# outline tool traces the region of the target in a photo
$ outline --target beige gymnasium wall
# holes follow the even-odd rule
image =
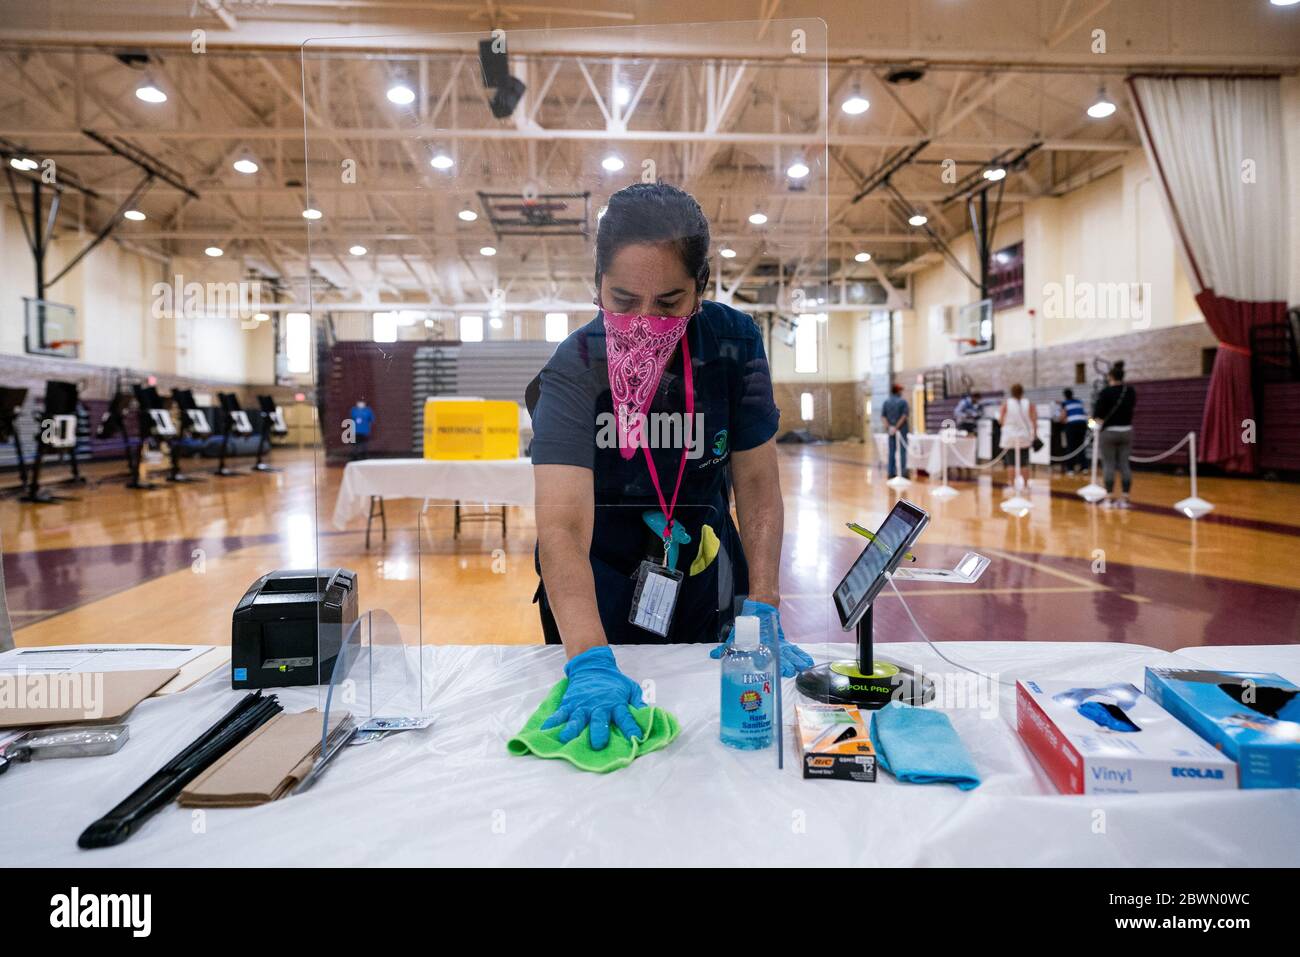
[[[184,281],[223,282],[238,280],[238,265],[235,261],[203,262],[175,258],[167,269],[161,261],[129,251],[109,239],[90,252],[68,275],[47,290],[47,299],[74,307],[80,319],[83,339],[81,361],[94,365],[176,375],[218,383],[262,385],[274,381],[274,346],[270,323],[245,331],[237,321],[205,318],[154,318],[154,284],[174,282],[173,274],[180,274]],[[23,355],[23,297],[34,295],[34,266],[19,217],[9,205],[0,206],[0,354]],[[53,277],[89,240],[91,235],[71,235],[54,241],[47,255],[47,277]]]
[[[898,313],[896,331],[903,375],[952,363],[973,363],[987,370],[991,359],[1029,350],[1074,345],[1080,362],[1094,355],[1088,345],[1142,331],[1154,358],[1168,348],[1161,343],[1178,342],[1176,357],[1163,356],[1155,375],[1143,375],[1141,357],[1129,363],[1135,375],[1147,379],[1200,374],[1200,342],[1214,343],[1193,298],[1158,191],[1144,156],[1137,151],[1128,155],[1119,168],[1062,197],[1035,200],[1025,205],[1022,217],[1000,224],[993,247],[997,249],[1024,240],[1025,305],[994,313],[995,350],[966,358],[940,326],[942,310],[973,302],[978,296],[969,282],[945,262],[915,274],[913,308]],[[978,273],[972,237],[968,233],[952,246],[956,256],[972,274]],[[1185,326],[1200,326],[1203,331],[1171,338],[1166,331]],[[1040,385],[1069,384],[1044,381]],[[1123,286],[1123,297],[1113,295]]]

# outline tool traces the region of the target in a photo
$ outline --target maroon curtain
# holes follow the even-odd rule
[[[1248,419],[1257,422],[1252,383],[1252,360],[1250,350],[1250,330],[1256,326],[1283,321],[1286,306],[1284,302],[1250,302],[1218,296],[1209,288],[1196,295],[1196,301],[1219,344],[1210,382],[1202,421],[1200,460],[1221,465],[1228,472],[1254,473],[1256,466],[1256,445],[1242,442],[1243,422]]]

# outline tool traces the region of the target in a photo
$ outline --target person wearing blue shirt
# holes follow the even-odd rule
[[[353,422],[354,436],[354,447],[352,459],[365,458],[375,419],[374,413],[365,400],[358,399],[348,415]]]
[[[958,430],[971,434],[976,434],[978,430],[978,423],[982,413],[979,393],[967,392],[958,403],[954,410],[954,419]]]
[[[1072,389],[1066,388],[1063,393],[1064,399],[1061,407],[1060,420],[1064,424],[1066,450],[1075,452],[1072,456],[1064,462],[1063,468],[1067,473],[1074,474],[1087,468],[1085,445],[1088,431],[1087,427],[1088,417],[1084,403],[1075,397]]]
[[[709,225],[697,202],[685,192],[663,183],[637,183],[611,195],[596,237],[597,316],[562,342],[525,394],[532,420],[539,585],[536,592],[544,639],[565,646],[569,684],[549,726],[562,726],[560,741],[572,740],[590,726],[590,744],[599,750],[609,742],[611,726],[631,738],[640,734],[628,710],[640,701],[638,684],[621,673],[610,646],[628,643],[716,643],[729,633],[736,600],[743,598],[742,614],[758,616],[766,641],[780,645],[782,673],[792,676],[813,660],[785,638],[780,624],[779,566],[783,534],[783,508],[774,438],[780,423],[761,335],[753,318],[724,304],[702,300],[709,276]],[[632,622],[634,592],[647,567],[681,576],[664,635]],[[648,434],[635,435],[637,414],[647,423],[682,422],[685,427]],[[733,494],[739,526],[730,517]]]
[[[891,394],[882,405],[882,416],[888,432],[888,477],[893,478],[900,473],[907,475],[907,454],[909,405],[902,395],[903,389],[902,385],[896,383],[891,386]]]

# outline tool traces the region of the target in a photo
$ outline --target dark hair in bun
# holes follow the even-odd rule
[[[694,278],[697,293],[702,293],[710,276],[709,249],[710,241],[709,224],[697,201],[687,192],[660,181],[653,183],[636,183],[617,191],[610,197],[605,214],[600,218],[597,232],[595,281],[598,288],[615,255],[623,246],[636,243],[671,244],[679,255],[688,274]]]

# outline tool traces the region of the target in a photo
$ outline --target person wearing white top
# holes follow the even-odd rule
[[[1034,425],[1036,418],[1035,405],[1025,397],[1022,385],[1018,383],[1011,387],[1009,399],[1005,400],[1000,412],[1000,445],[1009,453],[1006,460],[1009,477],[1015,474],[1017,462],[1024,466],[1028,464],[1028,450],[1032,447],[1036,432]]]

